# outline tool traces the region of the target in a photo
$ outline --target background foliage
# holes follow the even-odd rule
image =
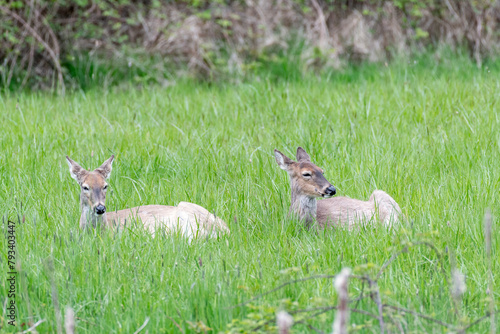
[[[399,0],[385,1],[363,0],[324,1],[318,0],[235,0],[186,0],[182,1],[96,0],[0,0],[0,48],[1,84],[4,89],[14,90],[26,87],[63,89],[67,86],[86,89],[93,84],[112,85],[125,79],[142,85],[153,82],[168,85],[180,75],[194,76],[212,80],[220,78],[240,78],[270,64],[281,66],[290,63],[302,73],[312,70],[343,67],[346,62],[383,61],[432,48],[436,53],[436,61],[440,60],[440,48],[464,48],[479,66],[485,57],[495,55],[499,48],[500,5],[498,0]]]

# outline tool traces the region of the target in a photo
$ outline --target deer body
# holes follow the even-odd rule
[[[317,220],[320,227],[341,225],[351,229],[359,222],[368,221],[381,221],[385,226],[390,226],[392,222],[398,221],[400,212],[399,205],[385,192],[381,190],[375,190],[371,195],[368,201],[364,201],[345,197],[338,197],[326,199],[318,201]]]
[[[86,171],[75,162],[67,157],[71,175],[81,185],[80,204],[81,208],[80,227],[84,229],[90,226],[115,227],[124,227],[139,223],[148,231],[153,234],[159,229],[163,229],[169,232],[179,233],[191,240],[196,237],[215,237],[220,233],[230,233],[224,221],[217,217],[201,206],[183,201],[176,206],[154,205],[148,205],[110,212],[106,212],[105,201],[107,186],[106,180],[111,172],[111,166],[114,155],[100,167],[93,171]]]
[[[133,226],[137,221],[148,231],[154,235],[157,230],[163,229],[168,232],[179,233],[191,240],[197,237],[216,237],[218,232],[229,233],[229,230],[224,222],[204,208],[194,203],[181,202],[176,206],[154,205],[148,205],[104,213],[101,219],[96,219],[93,225],[95,227],[100,225],[111,228]],[[84,229],[89,221],[82,215],[80,224]]]
[[[326,180],[321,169],[310,161],[310,157],[300,146],[297,150],[297,163],[275,149],[275,157],[278,165],[289,173],[291,186],[291,204],[289,213],[297,216],[309,226],[316,222],[320,228],[331,226],[343,226],[351,229],[360,222],[374,220],[379,221],[388,226],[393,222],[398,221],[401,211],[399,206],[393,198],[382,190],[375,190],[368,201],[364,201],[345,197],[331,197],[336,194],[336,189]],[[318,201],[320,197],[325,198]]]

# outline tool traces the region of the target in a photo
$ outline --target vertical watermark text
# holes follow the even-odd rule
[[[8,303],[6,309],[6,314],[8,321],[9,325],[15,326],[16,314],[16,284],[17,272],[15,271],[16,265],[16,243],[15,222],[8,220],[7,233],[7,279]]]

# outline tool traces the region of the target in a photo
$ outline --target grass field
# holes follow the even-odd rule
[[[56,97],[41,93],[0,96],[0,212],[4,215],[2,233],[7,236],[7,217],[16,222],[17,254],[17,327],[7,325],[7,238],[0,238],[0,272],[5,273],[0,282],[0,333],[14,333],[45,319],[36,329],[41,333],[58,331],[58,313],[63,320],[67,305],[75,310],[78,333],[133,333],[149,319],[141,333],[200,332],[253,331],[263,319],[271,322],[261,330],[273,331],[275,312],[283,308],[295,314],[294,332],[311,332],[309,325],[330,333],[335,310],[310,318],[317,311],[297,312],[338,303],[332,279],[316,279],[288,285],[241,307],[232,307],[289,281],[321,274],[336,274],[344,267],[351,267],[355,274],[375,276],[382,265],[405,245],[410,247],[387,267],[378,282],[383,303],[403,307],[461,328],[484,316],[490,308],[483,219],[487,207],[496,218],[500,215],[500,62],[494,62],[479,70],[465,60],[435,65],[429,61],[398,63],[388,67],[366,66],[334,74],[287,80],[254,79],[237,85],[182,82],[166,88],[92,90]],[[111,210],[148,204],[172,205],[189,200],[215,212],[227,222],[232,234],[219,240],[197,240],[190,244],[178,237],[160,236],[153,238],[138,229],[120,233],[79,231],[79,187],[69,174],[65,154],[87,168],[96,168],[112,154],[116,154],[106,205]],[[290,199],[288,177],[274,162],[274,147],[293,158],[297,145],[305,148],[341,196],[367,199],[374,189],[383,189],[396,199],[408,219],[398,229],[368,228],[353,231],[329,230],[317,233],[301,229],[299,222],[286,219]],[[423,318],[386,309],[384,317],[386,329],[393,332],[446,332],[448,328]],[[493,296],[498,310],[500,298],[500,230],[494,218],[492,241]],[[380,333],[379,321],[366,315],[352,313],[351,330]],[[452,300],[450,271],[455,267],[465,274],[467,290],[461,299]],[[352,300],[369,293],[361,281],[352,279],[349,289]],[[377,305],[368,297],[350,305],[377,315]],[[488,318],[470,327],[469,333],[485,333],[491,329]],[[416,242],[431,243],[439,253]]]

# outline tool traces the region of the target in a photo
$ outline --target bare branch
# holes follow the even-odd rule
[[[180,331],[180,332],[184,334],[185,332],[179,324],[171,317],[167,315],[166,316],[167,318],[171,320],[174,324]]]
[[[228,308],[230,309],[239,307],[244,306],[252,302],[276,291],[279,290],[284,287],[289,285],[315,279],[331,279],[336,277],[336,275],[314,275],[316,276],[312,276],[300,279],[287,282],[284,283],[273,289],[254,297],[244,302]]]
[[[492,315],[488,312],[487,314],[477,319],[471,323],[466,326],[462,328],[460,332],[461,332],[465,333],[468,329],[474,326],[482,321],[483,321],[491,316]],[[496,311],[495,313],[500,313],[500,311]]]
[[[396,306],[389,305],[387,304],[383,304],[383,307],[392,309],[397,311],[411,314],[415,316],[441,325],[448,328],[453,328],[455,327],[451,324],[446,323],[442,321],[423,314],[421,313],[404,308]]]
[[[41,320],[40,320],[34,324],[34,325],[27,329],[22,332],[24,334],[24,333],[28,333],[34,331],[36,328],[38,326],[47,320],[43,319]]]
[[[150,319],[149,317],[146,317],[145,322],[133,333],[136,334],[137,334],[145,328]]]
[[[368,283],[370,288],[373,292],[372,293],[372,298],[373,300],[377,306],[378,312],[378,319],[380,327],[380,333],[384,334],[385,330],[385,326],[383,316],[383,304],[382,304],[378,285],[376,281],[369,279],[368,278]]]
[[[385,270],[400,254],[405,253],[408,251],[408,246],[407,246],[403,248],[403,249],[396,253],[394,253],[388,261],[386,261],[377,274],[375,280],[378,281]]]
[[[411,246],[406,246],[400,251],[394,254],[382,267],[378,273],[375,280],[378,281],[383,272],[396,258],[407,250],[412,246],[423,245],[433,250],[437,257],[443,277],[446,285],[449,286],[447,272],[444,265],[440,251],[436,247],[430,243],[426,241],[415,241],[411,242]],[[451,301],[453,306],[455,315],[458,317],[458,309],[456,301],[450,296]]]
[[[57,70],[58,74],[58,78],[59,86],[61,90],[61,94],[64,95],[65,91],[65,87],[62,74],[62,70],[58,56],[56,55],[54,51],[39,35],[27,22],[16,13],[11,11],[7,8],[3,6],[0,6],[0,11],[2,11],[6,14],[10,16],[22,24],[31,35],[45,48],[49,54]]]

